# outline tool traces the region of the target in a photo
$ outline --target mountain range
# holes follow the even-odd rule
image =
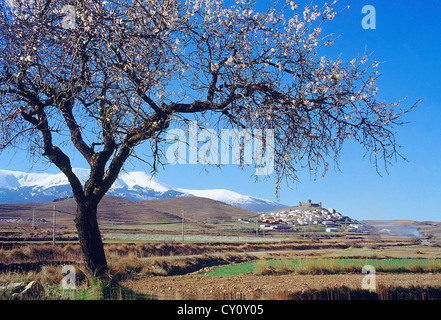
[[[227,204],[235,206],[255,212],[265,212],[286,207],[286,205],[280,204],[272,201],[251,196],[224,189],[204,189],[200,190],[171,187],[148,174],[144,172],[136,171],[138,172],[127,172],[121,173],[107,194],[135,201],[187,197],[201,197],[223,202]],[[33,173],[5,170],[0,170],[0,203],[46,203],[58,199],[72,197],[72,192],[69,183],[63,173],[56,174],[40,173]],[[89,175],[89,170],[85,169],[74,169],[75,173],[84,184]]]

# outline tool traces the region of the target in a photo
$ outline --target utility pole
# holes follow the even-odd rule
[[[186,211],[182,210],[181,209],[182,219],[181,217],[182,227],[182,243],[184,243],[184,212]]]
[[[52,244],[54,248],[55,246],[55,240],[56,224],[56,207],[54,203],[53,210],[53,242]]]
[[[33,208],[32,211],[32,229],[35,229],[35,208]]]
[[[256,236],[258,236],[258,216],[256,216]]]

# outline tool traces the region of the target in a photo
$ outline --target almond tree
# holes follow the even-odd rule
[[[134,149],[143,142],[150,143],[152,158],[143,159],[155,168],[162,156],[162,138],[167,129],[196,118],[211,116],[219,126],[238,128],[273,129],[275,137],[275,177],[277,190],[285,177],[288,181],[296,178],[296,171],[305,167],[315,174],[325,174],[331,161],[337,164],[344,140],[354,140],[360,143],[377,167],[379,160],[386,165],[399,154],[393,131],[402,124],[401,116],[412,108],[399,110],[400,103],[386,103],[377,100],[378,62],[368,63],[367,56],[358,56],[352,60],[330,59],[323,53],[336,40],[330,35],[324,35],[322,29],[338,15],[332,5],[299,7],[292,0],[269,8],[264,12],[257,12],[253,1],[239,0],[229,7],[220,0],[108,0],[2,0],[0,10],[0,39],[2,50],[0,57],[0,150],[26,147],[33,155],[42,156],[58,167],[67,177],[77,204],[76,222],[80,243],[87,267],[94,275],[106,275],[107,265],[97,219],[97,205],[112,185],[128,159],[137,156]],[[73,170],[67,149],[72,146],[88,161],[91,175],[83,185]]]

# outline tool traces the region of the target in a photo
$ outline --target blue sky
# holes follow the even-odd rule
[[[349,7],[324,28],[323,33],[341,34],[332,49],[334,54],[342,53],[342,58],[350,60],[358,54],[371,53],[370,61],[378,60],[385,63],[378,68],[382,75],[378,82],[380,99],[392,102],[408,97],[401,106],[409,106],[419,99],[424,99],[420,106],[405,118],[410,123],[398,129],[397,142],[404,147],[400,151],[408,161],[400,160],[389,167],[388,174],[379,175],[368,159],[363,159],[363,151],[357,145],[350,143],[345,146],[340,161],[340,171],[331,169],[324,178],[312,179],[307,171],[299,174],[300,182],[291,184],[291,188],[283,187],[280,196],[280,203],[291,205],[310,199],[316,202],[321,201],[325,207],[335,208],[342,213],[358,219],[405,219],[441,221],[441,39],[441,0],[414,1],[382,0],[354,0],[350,1],[339,1],[337,7],[342,8],[349,3]],[[252,168],[241,170],[234,165],[228,165],[221,169],[209,167],[207,172],[201,165],[169,165],[158,173],[157,178],[171,186],[193,189],[222,188],[271,200],[275,200],[273,179],[256,183],[250,177]],[[19,153],[11,162],[11,154],[0,154],[0,169],[29,171],[31,164]],[[373,5],[376,10],[376,30],[362,29],[361,22],[365,15],[361,12],[364,5]],[[126,166],[126,171],[139,170],[150,171],[149,167],[134,161]],[[33,171],[59,172],[54,166],[36,164]],[[86,167],[77,155],[73,162],[76,167]],[[319,7],[325,2],[316,0]],[[301,6],[311,1],[300,1]]]

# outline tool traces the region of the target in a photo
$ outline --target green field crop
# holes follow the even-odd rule
[[[278,238],[246,236],[234,236],[196,235],[185,235],[184,239],[186,243],[187,242],[279,242],[285,240],[289,240],[286,238]],[[156,242],[161,241],[167,241],[182,242],[182,235],[176,234],[177,235],[157,234],[141,234],[109,233],[104,234],[105,239],[109,240],[130,241],[152,241]]]
[[[368,265],[374,266],[376,272],[441,272],[441,259],[403,259],[394,258],[390,259],[303,259],[281,260],[263,260],[219,267],[207,273],[206,276],[227,276],[248,273],[262,274],[281,273],[314,274],[323,274],[357,272],[361,273],[363,266]]]

